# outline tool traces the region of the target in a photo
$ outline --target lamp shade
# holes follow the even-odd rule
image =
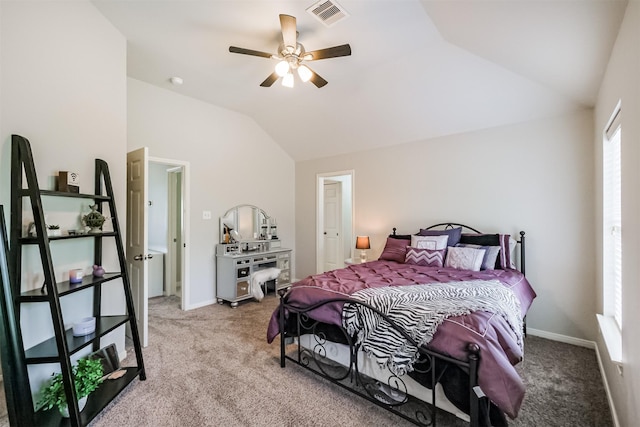
[[[286,87],[293,88],[294,86],[294,77],[292,73],[290,72],[289,72],[283,77],[282,84],[282,85]]]
[[[356,241],[356,249],[362,249],[362,250],[366,249],[370,249],[370,240],[368,236],[357,236]]]
[[[277,76],[283,77],[289,72],[290,68],[289,63],[284,60],[275,65],[275,72],[279,75]]]
[[[303,82],[308,82],[312,76],[312,72],[311,71],[308,67],[304,65],[300,65],[297,70],[300,78]]]

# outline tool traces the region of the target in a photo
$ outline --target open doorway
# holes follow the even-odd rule
[[[185,310],[186,290],[183,285],[185,281],[185,241],[184,237],[185,229],[184,179],[185,165],[177,161],[150,157],[149,162],[148,241],[149,253],[155,256],[149,263],[149,298],[160,296],[174,296],[181,299],[181,308]]]
[[[189,163],[183,161],[155,158],[148,156],[148,147],[142,147],[127,153],[127,263],[129,271],[140,340],[145,348],[148,344],[149,298],[175,294],[182,310],[190,309],[189,302]]]
[[[353,225],[354,211],[353,192],[354,170],[337,172],[317,174],[317,209],[316,240],[317,254],[316,267],[317,273],[344,267],[346,259],[351,258],[353,242]]]

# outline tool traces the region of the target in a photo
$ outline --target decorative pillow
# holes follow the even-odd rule
[[[485,253],[480,270],[494,270],[497,258],[500,251],[500,246],[484,246],[468,244],[459,243],[456,247],[469,247],[479,249],[484,249]]]
[[[516,262],[516,257],[515,250],[517,246],[517,241],[513,238],[509,237],[509,248],[510,264],[509,264],[511,269],[517,269]]]
[[[448,241],[447,246],[455,246],[459,243],[462,233],[462,227],[453,228],[444,230],[436,230],[420,229],[418,235],[423,236],[429,236],[448,235]]]
[[[460,241],[460,243],[481,245],[482,246],[500,246],[500,251],[495,266],[496,269],[508,269],[512,267],[509,245],[510,235],[506,234],[462,234]]]
[[[475,271],[479,271],[486,251],[483,249],[479,249],[467,247],[450,247],[448,249],[445,263],[445,267]]]
[[[400,263],[404,263],[408,244],[407,246],[408,241],[403,239],[396,239],[389,237],[387,240],[385,247],[381,255],[380,254],[379,260],[386,260],[395,261]]]
[[[423,266],[438,267],[442,267],[443,265],[446,249],[439,250],[423,249],[409,247],[406,252],[405,263],[410,264]]]
[[[411,238],[411,247],[425,249],[439,250],[447,248],[448,235],[428,236],[420,236],[412,235]]]

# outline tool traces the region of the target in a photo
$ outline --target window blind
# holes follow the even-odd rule
[[[603,251],[604,257],[603,261],[604,273],[603,281],[604,289],[605,315],[613,316],[620,330],[622,325],[622,217],[621,168],[621,147],[622,131],[619,105],[604,132],[603,151],[603,216],[604,244]]]

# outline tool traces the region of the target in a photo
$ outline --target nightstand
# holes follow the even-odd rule
[[[344,262],[345,266],[361,264],[361,260],[358,258],[354,259],[350,258],[349,259],[345,259]]]

